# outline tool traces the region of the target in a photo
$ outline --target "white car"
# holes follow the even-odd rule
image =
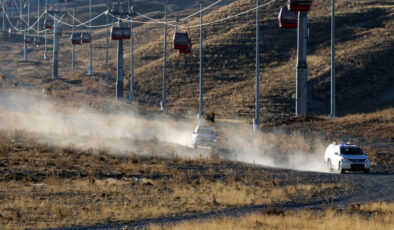
[[[192,137],[192,141],[194,149],[195,148],[202,146],[205,147],[216,148],[216,140],[217,136],[214,131],[213,127],[209,126],[199,126],[201,125],[197,126],[193,132]]]
[[[346,171],[362,171],[365,173],[369,173],[370,167],[370,159],[365,155],[369,154],[367,152],[363,153],[363,152],[359,146],[346,143],[342,143],[338,144],[334,142],[328,146],[325,152],[325,161],[331,173],[337,169],[340,173],[344,173]]]

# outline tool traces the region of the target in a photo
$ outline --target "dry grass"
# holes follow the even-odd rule
[[[187,222],[168,226],[151,226],[147,229],[153,230],[160,229],[172,230],[183,229],[191,229],[195,230],[202,229],[215,229],[219,230],[224,229],[279,229],[311,229],[315,230],[332,229],[344,230],[349,229],[392,229],[394,223],[393,219],[394,209],[394,203],[373,203],[371,204],[360,205],[359,210],[352,211],[332,210],[327,210],[322,212],[318,212],[309,210],[303,210],[295,212],[269,212],[250,214],[239,217],[218,217],[211,220]]]
[[[250,205],[285,203],[289,201],[306,201],[317,198],[324,194],[334,196],[348,189],[344,184],[318,183],[305,182],[295,176],[267,171],[246,165],[219,161],[215,159],[184,160],[177,158],[164,160],[155,156],[141,157],[131,152],[129,156],[112,156],[101,151],[96,153],[91,150],[78,149],[72,144],[62,148],[36,143],[31,134],[20,131],[0,133],[0,171],[4,172],[0,177],[0,225],[2,229],[10,229],[30,227],[38,228],[45,227],[76,226],[140,220],[145,218],[170,217]]]
[[[390,80],[393,36],[388,30],[393,24],[389,1],[364,1],[342,2],[337,3],[338,22],[337,39],[338,114],[344,114],[376,110],[390,107],[392,103],[391,89],[393,84]],[[252,13],[223,24],[205,27],[204,33],[205,49],[204,53],[205,67],[205,102],[206,110],[215,111],[219,115],[252,117],[254,112],[254,36],[255,26],[254,17]],[[104,69],[104,49],[98,47],[105,45],[105,28],[94,31],[94,47],[93,54],[94,76],[87,76],[88,56],[88,46],[76,47],[76,72],[70,73],[71,48],[69,39],[60,38],[60,75],[62,79],[51,80],[51,66],[42,60],[43,47],[31,50],[29,57],[32,62],[20,62],[22,46],[20,42],[13,42],[4,36],[0,55],[3,61],[2,68],[17,76],[18,80],[40,87],[53,86],[57,98],[68,99],[78,96],[81,100],[96,100],[92,97],[113,97],[115,93],[115,79],[116,43],[111,41],[110,58],[110,85],[106,88],[103,83]],[[295,33],[278,28],[276,16],[281,3],[278,2],[263,9],[261,24],[262,32],[262,112],[266,121],[282,116],[289,117],[294,113],[295,72]],[[316,0],[310,14],[310,22],[311,36],[309,40],[310,56],[308,60],[309,70],[309,108],[312,114],[329,114],[329,29],[330,3],[323,0]],[[138,26],[135,30],[135,80],[136,100],[141,104],[157,108],[161,97],[162,53],[163,25],[147,25]],[[174,111],[183,111],[196,110],[198,106],[198,38],[198,27],[190,30],[195,43],[193,55],[183,56],[169,48],[168,67],[168,109]],[[216,10],[205,15],[204,21],[212,21],[254,7],[254,1],[242,0]],[[127,47],[125,54],[125,85],[127,89],[128,82],[130,54]],[[87,17],[86,8],[80,8],[79,17]],[[190,24],[198,24],[198,18],[190,20]],[[138,8],[140,12],[149,8]],[[168,39],[169,47],[172,39]]]

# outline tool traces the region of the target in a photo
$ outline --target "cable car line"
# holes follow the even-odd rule
[[[7,19],[7,20],[11,26],[12,27],[18,32],[24,32],[28,30],[33,30],[34,32],[38,32],[33,26],[38,23],[36,22],[30,27],[22,30],[18,28],[18,27],[13,24],[8,14],[6,13],[5,14],[5,15]],[[40,16],[40,20],[43,17],[44,13]],[[3,11],[6,12],[6,11],[5,10],[3,5]],[[45,32],[45,30],[41,30],[40,32]]]
[[[268,2],[260,5],[259,6],[234,15],[214,21],[201,24],[203,25],[201,26],[207,26],[213,24],[214,24],[237,17],[245,14],[255,10],[258,8],[260,8],[273,3],[277,1],[278,0],[272,0]],[[198,25],[186,26],[180,26],[183,28],[193,28],[200,27],[199,23]]]
[[[188,16],[180,19],[178,20],[181,21],[187,20],[187,19],[199,14],[202,12],[203,12],[214,6],[219,3],[223,1],[224,0],[219,0],[214,3],[208,6],[203,9]]]

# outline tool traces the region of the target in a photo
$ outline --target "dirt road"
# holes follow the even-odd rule
[[[307,202],[298,202],[292,201],[281,205],[283,210],[295,210],[307,208],[309,209],[320,210],[330,207],[331,205],[335,208],[346,208],[349,204],[356,203],[363,203],[383,201],[392,202],[394,199],[394,177],[393,173],[385,173],[355,174],[336,174],[307,172],[303,172],[281,169],[265,168],[264,170],[272,171],[278,173],[288,173],[294,176],[302,178],[302,180],[313,182],[321,182],[332,183],[338,181],[345,182],[349,185],[350,189],[344,192],[343,195],[331,201],[323,196],[317,198]],[[96,229],[120,229],[127,226],[131,229],[139,229],[151,224],[161,225],[172,224],[183,221],[198,220],[213,218],[217,216],[239,216],[250,213],[262,211],[268,207],[265,205],[259,205],[255,206],[246,206],[226,209],[218,211],[214,211],[206,213],[188,213],[180,217],[149,219],[144,219],[129,223],[101,225],[102,226],[89,226],[77,228],[58,228],[62,230],[75,229],[91,230]]]

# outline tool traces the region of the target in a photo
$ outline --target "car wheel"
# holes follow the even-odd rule
[[[342,164],[343,163],[339,162],[338,169],[338,171],[342,174],[346,171],[342,168]]]
[[[332,163],[331,165],[331,161],[332,160],[328,159],[327,164],[329,171],[329,172],[333,172]]]
[[[364,169],[363,173],[364,172],[366,174],[368,174],[370,170],[368,169]]]

